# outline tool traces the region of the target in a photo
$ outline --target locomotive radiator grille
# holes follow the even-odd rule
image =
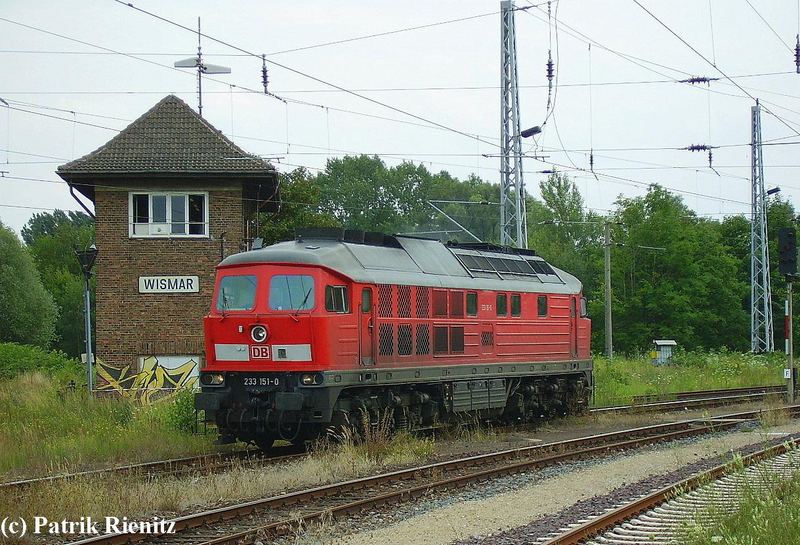
[[[426,355],[430,353],[430,330],[428,325],[424,324],[418,324],[416,327],[416,355]]]
[[[384,356],[390,356],[394,354],[394,325],[392,324],[383,323],[379,325],[379,355]]]

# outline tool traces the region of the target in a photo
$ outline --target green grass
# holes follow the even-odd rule
[[[764,355],[741,354],[724,352],[689,352],[676,355],[668,366],[653,366],[649,357],[630,358],[616,357],[611,360],[601,357],[595,358],[594,366],[595,380],[595,406],[605,406],[628,403],[633,396],[671,393],[675,392],[781,384],[785,357],[779,353]]]
[[[704,514],[711,518],[702,524],[698,522],[685,527],[680,542],[684,545],[796,545],[800,534],[800,474],[795,473],[793,478],[784,479],[774,474],[758,476],[766,484],[766,488],[747,485],[741,489],[741,502],[737,510],[732,514],[723,514],[713,509]]]
[[[0,477],[14,475],[30,475],[108,465],[115,463],[129,463],[208,452],[214,449],[211,436],[192,435],[186,428],[186,401],[189,391],[177,400],[167,400],[144,408],[128,400],[115,398],[88,400],[85,391],[64,389],[64,382],[69,376],[60,378],[40,372],[28,372],[0,384]]]

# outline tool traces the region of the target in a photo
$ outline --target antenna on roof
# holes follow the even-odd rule
[[[204,64],[202,59],[201,42],[201,35],[200,17],[198,17],[198,28],[197,32],[198,42],[197,56],[195,57],[181,60],[174,63],[175,68],[197,68],[198,104],[198,113],[202,118],[202,74],[226,74],[231,73],[231,68],[217,65]]]

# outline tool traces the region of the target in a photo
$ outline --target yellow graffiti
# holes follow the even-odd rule
[[[103,391],[112,391],[120,395],[146,404],[172,396],[180,389],[196,387],[197,377],[192,375],[198,364],[193,358],[173,369],[167,368],[159,364],[157,356],[150,356],[144,359],[141,371],[137,372],[133,371],[130,365],[120,368],[107,365],[99,359],[95,362],[97,373],[101,380],[96,390]]]

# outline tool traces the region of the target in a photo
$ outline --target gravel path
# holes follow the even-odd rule
[[[464,544],[491,543],[508,544],[530,542],[588,514],[611,506],[625,499],[624,494],[636,494],[670,482],[676,474],[691,473],[714,465],[731,450],[751,446],[754,451],[768,441],[781,441],[787,434],[800,433],[800,423],[791,423],[770,429],[770,434],[754,431],[741,431],[679,442],[606,458],[600,461],[583,461],[545,470],[516,475],[469,488],[456,495],[434,495],[429,499],[399,506],[390,511],[378,511],[357,517],[304,536],[294,536],[290,543],[321,543],[343,545],[381,544],[386,545],[444,545],[458,540]]]

